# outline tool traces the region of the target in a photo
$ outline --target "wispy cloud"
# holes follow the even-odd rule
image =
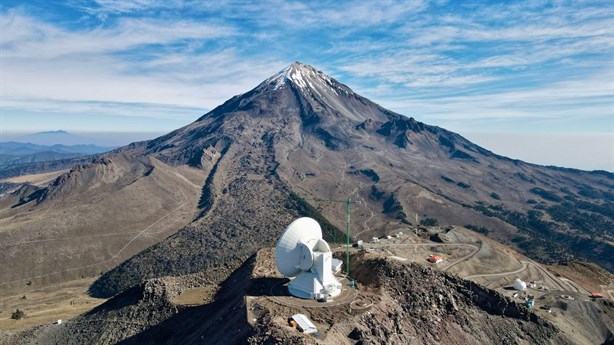
[[[476,94],[472,95],[433,97],[382,97],[380,101],[384,105],[392,109],[409,114],[420,114],[420,116],[436,120],[452,121],[517,119],[551,119],[572,118],[589,119],[595,117],[603,117],[612,116],[611,109],[613,93],[612,76],[605,74],[597,74],[582,79],[562,81],[554,84],[537,88],[526,88],[515,90]]]
[[[48,3],[43,9],[27,3],[5,5],[0,11],[0,49],[2,56],[2,98],[4,114],[14,114],[20,111],[81,113],[84,117],[108,113],[118,116],[164,118],[183,117],[185,112],[194,111],[194,118],[236,94],[246,91],[294,60],[311,63],[362,93],[397,111],[437,124],[445,124],[451,121],[518,121],[538,118],[551,124],[560,119],[605,118],[612,115],[611,100],[614,95],[612,80],[614,41],[614,5],[610,2],[509,2],[343,1],[321,1],[307,2],[278,0],[213,2],[168,0],[72,0],[65,4]]]
[[[120,19],[117,24],[110,28],[100,27],[89,30],[70,31],[20,14],[15,11],[10,11],[1,17],[1,29],[3,33],[2,49],[4,58],[31,58],[42,59],[77,54],[97,54],[119,52],[150,45],[165,45],[186,40],[203,40],[221,38],[235,34],[235,28],[228,26],[214,25],[185,20],[175,21],[152,19]]]
[[[115,25],[90,29],[71,30],[40,21],[17,11],[9,11],[1,16],[2,46],[2,101],[7,109],[26,109],[30,111],[57,111],[90,113],[99,107],[98,113],[105,111],[116,115],[137,116],[142,113],[168,113],[170,117],[176,112],[168,111],[170,106],[200,109],[194,116],[219,104],[222,100],[253,86],[277,69],[283,62],[266,59],[247,60],[234,49],[227,49],[210,52],[202,50],[202,46],[216,39],[227,38],[237,34],[237,29],[228,25],[213,25],[183,20],[173,21],[144,18],[125,18],[117,21]]]

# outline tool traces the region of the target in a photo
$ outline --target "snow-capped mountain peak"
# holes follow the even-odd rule
[[[310,88],[317,91],[317,86],[320,87],[326,86],[333,89],[334,92],[337,93],[335,84],[332,78],[320,71],[309,65],[296,61],[265,81],[266,84],[273,84],[275,90],[284,88],[289,83],[293,83],[301,89]]]

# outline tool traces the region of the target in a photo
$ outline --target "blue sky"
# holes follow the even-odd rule
[[[614,5],[610,2],[556,2],[350,1],[303,2],[285,1],[222,1],[218,2],[141,0],[69,1],[8,1],[1,3],[1,129],[3,133],[62,129],[72,131],[166,132],[189,123],[232,96],[247,91],[295,60],[311,64],[389,109],[459,133],[495,152],[537,163],[614,171]]]

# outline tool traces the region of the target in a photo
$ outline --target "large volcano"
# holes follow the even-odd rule
[[[614,175],[606,172],[591,172],[535,165],[502,157],[476,145],[457,134],[392,112],[354,93],[350,88],[312,67],[296,62],[248,92],[234,97],[189,125],[153,140],[131,144],[64,175],[48,187],[37,190],[21,190],[3,203],[11,206],[12,235],[4,235],[10,243],[16,232],[24,240],[53,235],[27,234],[34,214],[53,211],[77,197],[92,210],[109,204],[121,211],[114,214],[115,233],[135,231],[134,227],[126,226],[136,213],[140,217],[143,210],[162,216],[180,206],[188,209],[182,219],[142,240],[144,236],[106,242],[103,236],[100,248],[71,246],[72,253],[89,263],[87,267],[75,267],[74,274],[90,274],[111,268],[91,288],[95,295],[110,296],[151,277],[201,272],[213,283],[219,282],[260,248],[273,243],[286,224],[299,215],[308,215],[330,223],[326,226],[328,240],[342,240],[336,228],[342,228],[345,221],[344,205],[335,201],[352,198],[351,233],[354,238],[366,240],[416,223],[465,225],[521,249],[528,255],[541,260],[561,260],[573,257],[589,258],[612,271],[614,267],[608,257],[614,257]],[[67,265],[66,261],[51,254],[46,254],[52,268],[38,274],[52,282],[68,278],[61,275],[52,279],[54,267]],[[31,272],[21,267],[20,271],[5,273],[3,283],[28,279]],[[89,215],[81,213],[59,231],[72,237],[71,226]],[[140,207],[140,193],[151,195],[146,207]],[[97,187],[110,195],[107,199],[99,197]],[[30,218],[16,221],[26,211]],[[135,255],[113,268],[120,260]]]

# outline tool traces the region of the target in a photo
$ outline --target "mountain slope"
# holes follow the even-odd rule
[[[200,171],[171,167],[153,158],[121,155],[114,155],[96,159],[90,163],[76,166],[69,172],[62,175],[45,188],[40,188],[26,184],[15,192],[0,199],[0,241],[2,248],[0,259],[14,264],[0,272],[0,288],[3,294],[24,292],[44,286],[85,276],[95,276],[166,237],[191,221],[198,200],[199,186],[194,184],[204,180]]]
[[[75,171],[42,190],[0,201],[6,211],[0,215],[2,224],[10,224],[10,230],[0,232],[5,243],[39,241],[36,231],[53,215],[61,231],[43,232],[45,241],[85,231],[78,224],[95,224],[89,214],[126,210],[116,223],[118,238],[100,236],[101,248],[129,246],[119,258],[110,251],[91,256],[89,246],[70,245],[75,255],[90,255],[91,262],[105,262],[96,271],[111,267],[165,237],[154,236],[134,247],[129,233],[139,231],[130,225],[136,214],[145,226],[184,204],[185,216],[161,233],[172,236],[105,273],[91,289],[94,294],[110,296],[151,277],[206,271],[213,284],[221,281],[260,247],[272,245],[286,223],[297,215],[312,215],[331,222],[330,237],[345,224],[344,204],[322,200],[342,200],[348,197],[361,203],[352,206],[352,237],[366,240],[419,221],[430,223],[469,225],[503,242],[517,247],[533,258],[549,261],[577,257],[589,259],[610,270],[614,269],[609,258],[613,256],[614,175],[606,172],[590,172],[534,165],[496,155],[445,129],[428,125],[392,112],[356,94],[349,88],[310,66],[294,63],[248,92],[234,97],[189,125],[153,140],[135,143],[103,155],[85,170],[108,172],[85,174]],[[30,280],[32,269],[38,269],[34,277],[56,275],[53,265],[38,267],[35,259],[2,273],[0,287]],[[112,171],[103,169],[104,161],[121,162],[121,171],[131,172],[124,178],[118,178]],[[93,269],[82,270],[65,263],[57,264],[76,270],[61,280],[82,273],[92,275]],[[149,203],[143,193],[173,202]],[[73,203],[88,199],[89,208],[79,209]],[[58,251],[50,246],[42,256],[57,256]],[[61,214],[70,214],[75,222],[63,222]],[[32,228],[29,218],[38,218],[40,224]],[[145,166],[158,166],[150,176]],[[138,188],[132,182],[152,181]],[[40,195],[57,195],[63,197],[40,199]],[[153,179],[159,171],[169,178]],[[35,284],[45,284],[46,279],[36,279]],[[189,203],[179,194],[185,192]],[[24,250],[32,256],[35,249]],[[17,253],[9,250],[7,258]]]
[[[516,245],[530,256],[544,260],[558,260],[576,256],[587,257],[611,270],[613,264],[606,258],[613,253],[612,215],[614,175],[603,172],[589,172],[533,165],[499,156],[472,143],[457,134],[393,113],[352,92],[349,88],[309,66],[295,63],[247,93],[234,97],[191,124],[152,141],[134,144],[117,151],[136,155],[151,156],[172,165],[187,165],[211,171],[203,188],[199,206],[201,218],[169,239],[134,257],[104,276],[94,285],[93,290],[104,295],[113,294],[145,278],[171,274],[184,274],[204,270],[212,273],[221,266],[235,268],[260,246],[271,244],[295,211],[285,214],[279,210],[286,204],[296,206],[288,196],[291,191],[320,209],[325,217],[340,229],[345,221],[344,205],[320,200],[352,198],[361,203],[352,209],[352,236],[361,239],[368,239],[414,222],[416,212],[422,220],[436,220],[442,224],[465,224],[473,226],[504,242]],[[576,212],[577,219],[568,219],[556,212],[577,207],[587,211]],[[204,236],[202,247],[193,241]],[[221,255],[221,248],[231,249],[227,255]],[[558,236],[559,242],[549,241],[551,236]],[[583,219],[592,219],[598,222],[588,223]],[[191,252],[189,258],[180,253]]]

